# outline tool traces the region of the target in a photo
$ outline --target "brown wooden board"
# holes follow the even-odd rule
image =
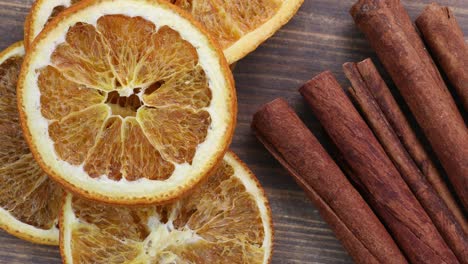
[[[331,69],[345,88],[348,84],[340,67],[344,62],[361,60],[370,57],[375,59],[375,55],[362,35],[356,28],[348,11],[355,0],[305,0],[304,4],[292,21],[254,52],[238,63],[234,71],[238,93],[239,107],[238,123],[232,148],[253,170],[264,186],[270,200],[275,224],[275,248],[273,263],[353,263],[349,257],[314,207],[295,183],[256,139],[251,132],[250,124],[253,113],[262,105],[278,97],[285,97],[324,145],[328,147],[328,140],[320,126],[302,100],[297,90],[305,81],[324,70]],[[50,264],[61,263],[60,256],[57,248],[37,245],[21,241],[0,230],[0,263],[17,264],[21,263]],[[0,49],[5,48],[14,42],[21,40],[23,35],[23,21],[33,0],[0,0]],[[468,0],[437,0],[441,4],[451,6],[467,37],[468,35]],[[431,0],[405,0],[404,3],[413,20]]]

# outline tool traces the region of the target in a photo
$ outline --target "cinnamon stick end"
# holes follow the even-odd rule
[[[357,64],[353,62],[348,62],[342,65],[343,69],[343,70],[347,78],[351,81],[352,85],[354,85],[353,81],[354,81],[355,78],[360,78],[358,69],[357,71]]]
[[[356,66],[356,63],[352,62],[347,62],[342,65],[342,66],[345,71],[350,70]]]
[[[443,7],[436,3],[432,3],[425,7],[425,8],[421,14],[416,20],[415,22],[418,27],[424,26],[430,23],[434,20],[444,19],[448,20],[452,18],[453,17],[452,12],[448,7]]]
[[[355,17],[355,19],[361,14],[368,11],[370,8],[368,4],[364,1],[360,0],[352,6],[349,12],[354,19]]]
[[[353,18],[357,23],[365,16],[369,13],[385,6],[391,5],[394,4],[390,1],[382,0],[360,0],[352,6],[349,12]]]
[[[253,119],[251,124],[251,128],[255,131],[256,131],[256,126],[259,122],[259,121],[263,119],[263,115],[268,112],[273,111],[276,109],[281,109],[285,107],[289,107],[288,103],[287,102],[284,98],[278,98],[264,105],[254,114]]]
[[[375,67],[373,62],[371,58],[369,58],[362,60],[363,61],[357,63],[358,68],[362,67],[360,66],[365,67],[373,66]]]
[[[333,74],[330,70],[327,70],[317,75],[310,80],[302,86],[299,90],[300,94],[304,96],[308,95],[307,94],[311,95],[313,92],[313,90],[317,89],[318,84],[328,83],[332,82],[333,83],[337,83],[337,82]]]
[[[277,105],[288,105],[287,101],[283,98],[281,97],[276,99],[275,99],[272,101],[268,103],[267,103],[260,107],[260,109],[255,113],[257,114],[269,108],[273,108]],[[254,116],[255,118],[255,115]]]

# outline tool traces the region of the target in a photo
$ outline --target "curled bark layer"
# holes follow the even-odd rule
[[[360,0],[350,11],[357,25],[364,33],[397,86],[442,164],[449,178],[465,208],[468,209],[468,158],[468,133],[463,119],[431,58],[424,48],[423,44],[403,7],[398,0]]]
[[[323,126],[353,171],[355,180],[376,213],[386,225],[397,243],[412,263],[459,263],[457,259],[444,240],[419,202],[415,197],[374,135],[346,95],[334,77],[330,72],[324,72],[314,78],[303,86],[300,91]]]
[[[407,263],[405,258],[385,228],[366,203],[315,137],[283,99],[278,99],[262,107],[255,115],[252,124],[252,128],[258,138],[275,158],[279,161],[302,188],[310,199],[318,209],[324,219],[330,226],[349,253],[357,263]]]

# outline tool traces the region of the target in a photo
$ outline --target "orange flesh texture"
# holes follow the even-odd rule
[[[57,46],[52,54],[50,65],[40,69],[38,83],[41,94],[41,114],[50,121],[49,134],[54,143],[55,151],[61,159],[77,166],[83,164],[86,172],[92,177],[97,178],[105,175],[112,180],[126,179],[132,181],[144,178],[155,180],[164,180],[171,176],[176,164],[192,163],[198,145],[205,141],[211,122],[211,115],[204,109],[210,105],[212,96],[205,73],[199,64],[196,49],[173,30],[166,26],[157,29],[154,24],[140,17],[129,17],[121,15],[105,15],[98,20],[96,27],[83,23],[78,23],[71,27],[67,33],[65,42]]]
[[[20,221],[38,228],[46,230],[52,229],[57,219],[62,191],[58,185],[51,181],[34,160],[24,139],[20,125],[17,107],[16,96],[16,87],[17,81],[23,57],[11,57],[0,65],[0,183],[0,207],[6,210],[14,217]]]
[[[233,168],[224,161],[215,174],[189,196],[175,203],[163,206],[136,208],[102,205],[88,202],[79,198],[72,198],[72,210],[78,220],[71,225],[71,244],[73,263],[160,263],[164,260],[172,259],[177,263],[263,263],[264,255],[263,243],[265,236],[260,212],[254,199],[246,190],[241,181],[233,175]],[[182,232],[191,233],[190,240],[171,243],[171,235],[176,236]],[[158,236],[154,237],[150,234],[162,227],[167,237],[158,242]],[[156,252],[151,249],[155,247],[159,248]]]
[[[281,6],[283,0],[252,0],[248,1],[244,0],[166,0],[188,12],[207,29],[209,33],[217,39],[223,49],[230,47],[244,35],[252,31],[270,19],[278,10]],[[66,8],[63,6],[58,6],[54,8],[49,21]],[[71,5],[81,1],[79,0],[72,0]]]

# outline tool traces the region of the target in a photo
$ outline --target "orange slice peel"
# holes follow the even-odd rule
[[[0,227],[15,236],[31,242],[49,245],[58,245],[59,236],[58,221],[59,209],[63,193],[59,185],[52,181],[34,160],[23,136],[19,121],[16,99],[16,84],[24,54],[23,42],[18,42],[0,53],[0,128],[1,132],[0,137]]]

